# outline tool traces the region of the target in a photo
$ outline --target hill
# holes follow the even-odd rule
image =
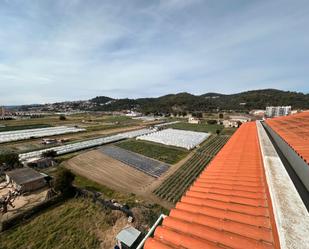
[[[89,101],[97,104],[95,108],[96,110],[113,111],[127,109],[134,109],[146,113],[154,113],[158,112],[165,113],[195,111],[229,110],[240,111],[247,111],[253,109],[265,109],[266,106],[275,105],[290,105],[296,109],[309,109],[309,94],[305,94],[297,92],[283,91],[275,89],[263,89],[243,92],[235,94],[205,93],[207,94],[195,95],[184,92],[182,93],[165,95],[157,98],[122,99],[115,99],[112,101],[107,97],[97,97]],[[101,98],[105,102],[102,106]],[[106,104],[106,99],[108,99],[110,103]]]
[[[146,114],[152,113],[156,114],[163,113],[196,112],[225,111],[240,111],[245,112],[254,109],[265,109],[266,106],[291,105],[293,109],[309,109],[309,94],[305,94],[300,92],[283,91],[275,89],[263,89],[243,92],[234,94],[224,94],[211,92],[199,95],[195,95],[185,92],[174,94],[170,94],[154,98],[145,98],[131,99],[127,98],[119,99],[115,99],[105,96],[98,96],[89,100],[81,101],[70,101],[41,105],[34,105],[20,106],[16,109],[27,111],[41,110],[42,111],[69,111],[73,110],[90,111],[116,111],[132,109],[142,112]]]

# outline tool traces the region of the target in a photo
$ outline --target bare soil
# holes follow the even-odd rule
[[[46,197],[48,190],[47,188],[44,188],[39,190],[29,193],[31,194],[17,196],[13,203],[14,207],[8,206],[8,212],[4,214],[0,214],[0,221],[3,221],[19,213],[31,208],[32,207],[44,201]],[[0,196],[6,195],[9,191],[13,191],[14,189],[13,187],[9,186],[6,187],[1,189],[0,192]]]
[[[113,189],[128,193],[134,193],[140,195],[144,188],[144,186],[148,185],[156,179],[127,165],[108,156],[107,156],[96,150],[93,150],[88,152],[81,154],[65,162],[65,166],[70,169],[74,172],[98,183],[109,187]]]
[[[161,177],[156,179],[121,162],[101,153],[95,149],[81,154],[63,163],[65,166],[77,174],[85,177],[98,183],[106,186],[112,189],[127,193],[133,193],[144,198],[146,200],[148,200],[158,204],[168,209],[174,207],[174,204],[161,199],[152,193],[162,182],[172,174],[194,154],[194,151],[191,151],[190,154],[176,164],[171,166]]]

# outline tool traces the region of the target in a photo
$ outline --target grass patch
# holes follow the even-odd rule
[[[121,148],[137,153],[141,154],[148,157],[170,164],[175,164],[188,155],[189,151],[182,149],[177,148],[163,145],[155,143],[130,139],[132,140],[128,140],[115,144]]]
[[[224,128],[221,132],[220,134],[223,135],[233,135],[233,133],[238,129],[236,128]]]
[[[119,192],[113,190],[103,185],[97,183],[82,176],[78,175],[75,174],[75,176],[74,185],[78,187],[86,189],[90,191],[95,191],[100,192],[103,194],[103,198],[110,199],[115,199],[121,203],[125,203],[131,207],[135,206],[137,202],[136,201],[137,197],[133,194],[123,194]]]
[[[76,248],[87,249],[100,247],[100,242],[96,234],[96,229],[104,230],[108,228],[108,224],[106,222],[106,212],[89,200],[79,199],[71,199],[56,207],[51,208],[47,210],[42,214],[36,217],[27,223],[7,231],[1,234],[1,248],[5,249],[30,248],[50,248],[48,249],[57,248],[67,249]]]
[[[191,124],[183,122],[180,123],[178,123],[170,125],[169,128],[179,129],[183,130],[187,130],[201,132],[205,132],[209,133],[216,134],[217,129],[218,130],[222,131],[223,127],[222,125],[213,124],[211,125],[206,123],[196,124]]]
[[[51,125],[47,124],[35,124],[31,125],[16,125],[10,126],[0,127],[0,132],[10,131],[21,130],[30,129],[43,128],[52,127]]]
[[[86,128],[88,132],[91,131],[99,131],[113,129],[128,127],[131,127],[135,125],[134,123],[129,123],[131,124],[123,124],[107,125],[98,125],[86,127]]]

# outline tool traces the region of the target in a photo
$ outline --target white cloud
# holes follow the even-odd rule
[[[0,104],[44,102],[90,98],[96,95],[109,95],[115,97],[132,97],[155,96],[172,92],[187,91],[197,93],[203,93],[208,91],[233,92],[249,89],[267,87],[276,87],[284,89],[308,91],[306,66],[309,62],[309,34],[305,31],[309,23],[309,5],[306,1],[292,4],[288,1],[261,1],[250,3],[223,1],[192,1],[175,0],[151,2],[146,1],[120,1],[117,5],[112,1],[33,1],[24,2],[14,1],[0,4],[0,34]]]

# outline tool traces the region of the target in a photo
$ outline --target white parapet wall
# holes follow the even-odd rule
[[[309,249],[309,214],[297,191],[284,166],[273,145],[262,125],[258,120],[257,122],[257,126],[260,145],[267,182],[270,194],[280,243],[280,247],[283,249]]]

